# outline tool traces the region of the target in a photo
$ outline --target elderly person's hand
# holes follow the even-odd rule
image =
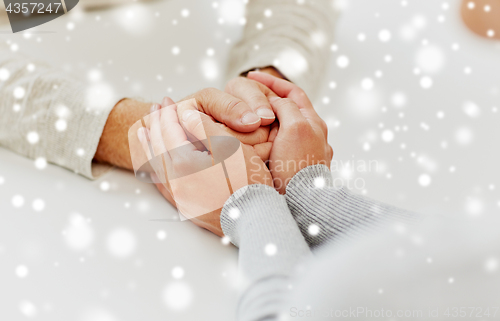
[[[156,105],[146,122],[147,129],[140,128],[137,133],[143,149],[156,173],[157,185],[164,196],[171,196],[183,216],[191,220],[196,224],[211,231],[219,236],[223,235],[220,225],[220,211],[224,203],[234,191],[250,184],[265,184],[272,186],[272,178],[266,166],[257,154],[256,147],[241,143],[225,131],[208,116],[190,108],[185,108],[180,117],[177,116],[178,110],[177,105],[168,97],[163,100],[163,106]],[[197,141],[201,142],[205,150],[201,150],[189,141],[186,133],[190,134]],[[194,100],[182,102],[178,105],[195,104]]]
[[[280,193],[284,194],[288,183],[297,172],[310,165],[323,164],[329,167],[334,152],[327,141],[328,135],[328,129],[325,122],[318,116],[312,104],[303,90],[297,86],[285,80],[264,73],[250,72],[247,77],[265,85],[282,98],[271,98],[271,104],[279,122],[272,125],[269,139],[273,141],[269,162],[269,168],[273,177],[275,187]]]

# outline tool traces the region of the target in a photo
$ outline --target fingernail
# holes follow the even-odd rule
[[[163,108],[164,107],[166,107],[170,105],[170,103],[171,99],[168,97],[164,97],[162,101]]]
[[[245,114],[241,119],[242,124],[246,125],[250,125],[258,123],[260,121],[260,117],[253,113],[253,112],[249,112]]]
[[[194,110],[185,110],[182,115],[182,120],[185,122],[187,122],[190,117],[196,113]]]
[[[270,110],[266,108],[260,108],[262,109],[258,109],[256,112],[257,115],[264,119],[275,119],[275,114]]]
[[[155,104],[152,105],[150,111],[152,113],[157,111],[161,108],[160,107],[159,105],[155,103]]]

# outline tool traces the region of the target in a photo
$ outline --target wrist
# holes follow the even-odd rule
[[[129,149],[128,138],[128,132],[130,127],[139,120],[149,113],[151,104],[137,101],[132,99],[125,98],[118,102],[114,107],[110,113],[106,123],[94,157],[95,161],[109,164],[123,168],[132,169],[132,163]]]

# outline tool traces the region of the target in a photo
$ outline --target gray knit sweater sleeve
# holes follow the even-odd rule
[[[40,158],[44,162],[50,162],[66,168],[89,178],[94,178],[107,170],[110,166],[93,164],[92,161],[108,116],[113,106],[102,108],[95,108],[86,102],[86,88],[84,84],[63,72],[39,62],[25,58],[19,53],[14,54],[3,43],[0,47],[0,115],[0,145],[22,155],[33,159]]]
[[[354,194],[344,187],[340,188],[334,187],[330,170],[325,165],[314,165],[303,169],[293,177],[286,189],[286,199],[290,210],[308,244],[313,248],[328,242],[365,234],[385,226],[388,223],[415,224],[421,219],[420,215],[372,200],[366,197]]]
[[[272,66],[276,67],[290,80],[306,91],[309,97],[313,97],[322,78],[328,60],[329,48],[333,40],[334,26],[337,20],[338,12],[334,7],[334,2],[327,0],[248,0],[246,22],[241,42],[235,45],[231,52],[227,77],[232,78],[244,72],[254,68]]]
[[[239,300],[237,321],[275,320],[279,319],[279,313],[286,299],[293,273],[303,260],[311,255],[309,248],[290,213],[284,196],[280,195],[272,188],[265,185],[251,185],[235,192],[225,204],[221,213],[221,223],[224,233],[239,249],[239,265],[247,286]]]

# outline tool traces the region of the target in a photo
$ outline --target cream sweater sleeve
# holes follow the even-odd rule
[[[27,59],[18,53],[12,53],[6,45],[0,44],[0,145],[22,155],[33,159],[41,158],[92,179],[106,171],[110,167],[92,163],[106,120],[113,106],[103,109],[92,108],[86,101],[85,84],[66,74],[42,63]]]
[[[272,66],[276,67],[290,80],[305,90],[309,96],[313,97],[323,76],[328,58],[328,49],[333,39],[334,26],[339,13],[333,8],[333,1],[325,0],[249,0],[247,6],[247,19],[242,39],[231,51],[227,77],[231,78],[251,69]]]

